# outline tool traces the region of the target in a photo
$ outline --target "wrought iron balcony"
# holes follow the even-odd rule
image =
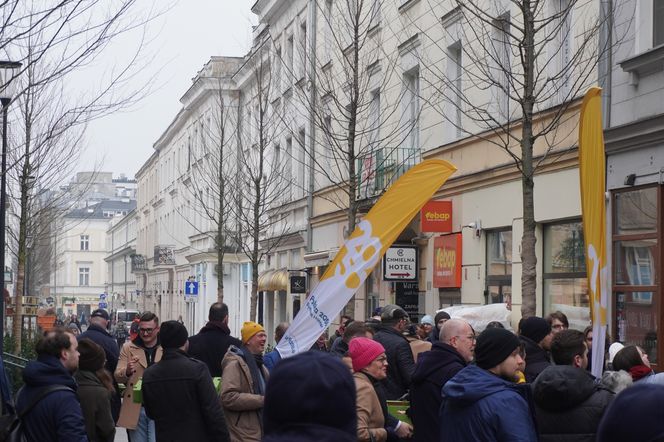
[[[173,248],[168,246],[154,246],[154,266],[163,265],[175,265],[175,261],[174,252]]]
[[[146,257],[143,255],[135,254],[130,255],[131,263],[131,271],[133,272],[148,271]]]
[[[360,200],[371,198],[381,194],[408,170],[421,161],[421,154],[419,149],[403,148],[395,148],[389,149],[385,148],[374,150],[357,158],[357,168],[356,166],[358,180],[357,191],[357,199]]]

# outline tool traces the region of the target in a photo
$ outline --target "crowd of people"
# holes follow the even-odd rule
[[[118,340],[108,332],[109,314],[101,308],[91,313],[87,331],[75,333],[67,326],[45,333],[36,346],[37,360],[30,362],[23,372],[24,386],[16,396],[16,411],[30,409],[22,418],[27,441],[113,441],[117,431],[126,431],[130,442],[175,441],[318,441],[359,441],[374,442],[410,440],[425,442],[540,441],[664,441],[661,400],[664,396],[664,374],[653,373],[647,354],[636,345],[610,344],[607,361],[589,361],[593,329],[572,330],[565,315],[557,311],[546,318],[530,317],[521,320],[516,334],[499,322],[489,323],[481,334],[462,318],[452,318],[444,311],[422,317],[418,324],[412,324],[406,310],[396,305],[385,306],[364,322],[345,317],[330,339],[324,332],[308,351],[283,360],[276,350],[265,352],[268,336],[261,323],[246,321],[237,339],[228,328],[228,307],[221,302],[211,305],[207,324],[192,337],[180,320],[161,323],[154,313],[144,312],[136,319],[137,333],[118,346]],[[600,380],[590,375],[589,364],[605,364],[607,369]],[[275,330],[275,345],[285,334],[289,324],[281,322]],[[406,412],[394,411],[391,401],[406,401]],[[221,378],[220,388],[212,379]],[[140,398],[134,398],[140,384]]]

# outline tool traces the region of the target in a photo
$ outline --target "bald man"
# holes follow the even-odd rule
[[[420,354],[414,371],[410,392],[411,406],[410,410],[415,430],[413,438],[414,441],[439,441],[439,427],[438,414],[441,403],[441,390],[445,383],[468,364],[473,358],[475,343],[475,334],[470,324],[461,319],[448,319],[441,328],[438,341],[434,342],[431,351]]]

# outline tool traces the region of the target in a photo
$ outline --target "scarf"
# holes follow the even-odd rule
[[[629,372],[632,378],[635,382],[645,377],[650,375],[652,373],[652,369],[644,365],[637,365],[630,368]]]
[[[248,367],[252,378],[254,389],[252,393],[264,396],[265,394],[265,387],[266,385],[262,370],[263,363],[262,354],[257,355],[253,355],[244,345],[241,350],[241,355]],[[263,418],[263,410],[261,407],[257,412],[262,426]],[[260,432],[262,433],[262,427]]]

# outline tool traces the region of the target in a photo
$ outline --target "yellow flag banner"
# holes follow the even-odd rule
[[[605,159],[601,107],[601,88],[591,87],[584,96],[580,116],[579,143],[580,182],[585,252],[585,256],[592,323],[593,323],[592,371],[595,376],[600,376],[603,369],[607,316],[609,266],[606,260],[606,218],[605,195]]]
[[[337,316],[359,288],[390,246],[422,207],[457,169],[451,164],[442,160],[426,160],[413,167],[397,180],[377,202],[355,229],[338,253],[323,275],[320,282],[313,291],[276,348],[283,359],[309,349],[330,323],[331,319]]]

